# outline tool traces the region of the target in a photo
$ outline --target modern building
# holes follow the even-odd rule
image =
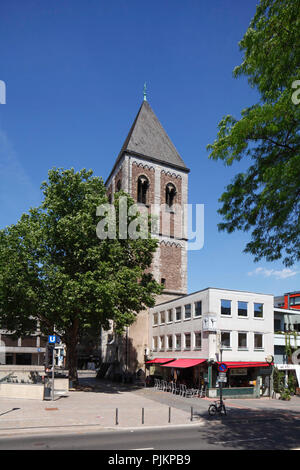
[[[289,374],[295,374],[298,387],[300,387],[300,291],[283,294],[283,296],[275,297],[274,302],[274,360],[275,366],[280,370],[285,370],[286,382],[287,382]]]
[[[209,396],[217,395],[219,387],[219,377],[218,366],[222,361],[228,365],[227,379],[223,386],[225,395],[235,396],[257,396],[270,393],[270,375],[273,368],[269,366],[274,354],[273,339],[273,296],[270,295],[214,288],[208,288],[158,305],[150,310],[150,326],[149,339],[150,349],[147,363],[151,373],[161,375],[166,379],[184,380],[195,385],[206,383],[209,390]]]
[[[46,348],[46,339],[42,336],[40,331],[38,329],[35,334],[27,337],[20,338],[16,338],[9,332],[4,330],[0,330],[0,365],[43,365]]]

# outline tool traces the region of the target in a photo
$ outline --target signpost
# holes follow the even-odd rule
[[[54,335],[49,335],[48,338],[48,343],[53,345],[52,356],[52,401],[54,401],[54,374],[55,356],[55,345],[57,341],[57,337]]]
[[[222,384],[227,382],[226,371],[227,373],[228,368],[226,364],[222,362],[221,362],[218,367],[219,375],[220,393],[220,402],[221,406],[223,404],[222,389]],[[222,353],[222,350],[221,351]]]

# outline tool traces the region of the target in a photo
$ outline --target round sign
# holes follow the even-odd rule
[[[228,368],[226,364],[224,363],[220,363],[222,364],[219,364],[218,368],[219,372],[226,372]]]

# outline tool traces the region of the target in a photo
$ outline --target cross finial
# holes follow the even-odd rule
[[[144,101],[147,101],[146,90],[147,89],[146,86],[146,81],[144,84],[143,96],[144,94]]]

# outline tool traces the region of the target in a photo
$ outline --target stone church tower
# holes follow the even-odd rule
[[[184,208],[188,201],[188,169],[145,98],[136,117],[106,182],[107,192],[110,201],[112,201],[114,193],[121,189],[128,193],[137,203],[150,208],[156,207],[158,218],[158,233],[159,245],[153,259],[151,270],[156,281],[163,284],[164,291],[156,300],[157,304],[179,297],[187,293],[187,220]],[[125,368],[131,371],[144,367],[144,358],[145,350],[149,350],[148,337],[148,311],[139,313],[134,324],[128,328],[125,344],[125,355],[124,347],[117,347],[118,359],[125,364]],[[102,346],[102,355],[109,356],[108,348],[104,351]],[[126,355],[126,359],[120,357]],[[105,333],[103,339],[105,344]]]

